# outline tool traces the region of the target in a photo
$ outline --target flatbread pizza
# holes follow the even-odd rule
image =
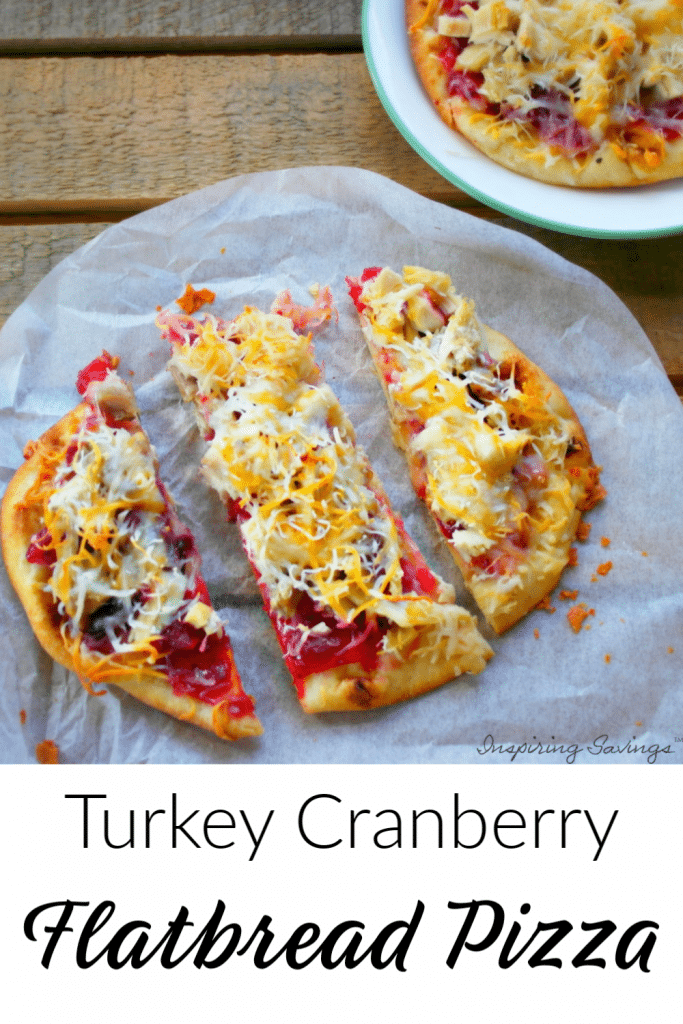
[[[202,461],[203,474],[239,526],[242,542],[304,711],[311,712],[364,710],[405,700],[432,689],[465,672],[480,673],[492,653],[471,615],[453,603],[453,590],[429,569],[389,502],[363,451],[357,446],[352,425],[316,366],[307,329],[319,310],[306,317],[289,302],[277,302],[289,315],[249,308],[230,322],[208,313],[200,318],[162,312],[157,323],[172,349],[170,368],[184,399],[191,402],[207,448]]]
[[[524,175],[553,184],[586,187],[630,186],[683,176],[683,5],[677,0],[475,0],[406,0],[407,27],[413,58],[424,87],[444,121],[498,163]]]
[[[25,449],[25,461],[10,482],[2,502],[1,529],[3,553],[9,575],[38,641],[54,660],[76,673],[89,693],[102,694],[101,683],[113,683],[145,703],[179,719],[194,723],[227,740],[261,734],[252,699],[243,690],[228,635],[213,606],[200,571],[200,557],[190,530],[179,519],[172,500],[160,478],[156,456],[140,422],[132,389],[116,374],[116,361],[105,352],[79,374],[78,385],[83,401]]]
[[[604,494],[584,430],[570,404],[555,383],[507,338],[479,321],[472,302],[456,292],[447,274],[416,267],[404,267],[401,275],[388,268],[374,267],[347,281],[360,317],[360,324],[388,402],[394,439],[406,455],[415,492],[426,504],[481,611],[496,633],[503,633],[547,596],[568,563],[581,518]]]

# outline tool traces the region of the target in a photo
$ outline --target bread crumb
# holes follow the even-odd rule
[[[155,307],[157,312],[159,312],[161,311],[163,307],[160,305],[158,305]]]
[[[611,544],[611,539],[605,536],[602,536],[600,542],[602,547],[607,547]]]
[[[640,728],[641,726],[642,728],[643,722],[639,720],[634,723],[636,727]]]
[[[646,551],[642,551],[641,554],[644,557],[648,557],[648,552]]]
[[[534,635],[535,639],[539,639],[540,637],[540,632],[538,628],[534,628]]]
[[[575,601],[579,593],[578,589],[572,590],[564,589],[559,592],[559,596],[561,600],[570,600]]]
[[[40,764],[58,764],[58,759],[59,749],[56,743],[52,740],[46,739],[36,745],[35,749],[37,762]]]
[[[670,653],[674,653],[674,649],[672,646],[668,646],[670,647],[667,647],[667,653],[672,654]]]
[[[584,541],[588,539],[591,531],[591,524],[581,520],[577,528],[576,535],[576,539],[580,541]]]
[[[21,709],[19,715],[21,725],[24,725],[26,721],[26,713],[25,709]]]
[[[596,610],[589,609],[585,603],[581,603],[572,607],[567,613],[567,619],[575,634],[579,632],[585,620],[589,616],[594,616]]]
[[[612,561],[608,561],[603,563],[598,566],[596,571],[598,575],[602,576],[606,576],[610,572],[613,567]]]
[[[187,315],[191,315],[197,312],[202,306],[215,300],[215,293],[207,289],[195,290],[192,285],[188,283],[182,296],[175,301]]]
[[[222,247],[220,250],[220,252],[221,254],[225,254],[226,250],[226,247]]]
[[[573,567],[578,565],[578,553],[576,548],[572,547],[569,551],[569,556],[567,564],[568,566]]]
[[[552,614],[556,611],[556,608],[550,604],[550,595],[546,594],[536,605],[536,609],[541,610],[545,610]]]
[[[609,664],[611,661],[611,655],[608,653],[606,653],[604,657],[605,663]]]

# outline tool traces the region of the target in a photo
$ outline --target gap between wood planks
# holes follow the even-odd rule
[[[63,57],[86,56],[117,57],[133,54],[159,55],[168,54],[181,54],[190,56],[200,54],[231,55],[285,52],[294,55],[305,53],[359,53],[363,50],[361,34],[330,35],[311,36],[236,36],[123,37],[89,38],[0,39],[0,58],[62,56]]]

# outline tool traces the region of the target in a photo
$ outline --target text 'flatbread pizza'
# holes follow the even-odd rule
[[[554,184],[595,187],[628,186],[683,176],[683,4],[676,0],[451,0],[405,0],[411,52],[423,84],[444,121],[497,162],[524,175]]]
[[[492,653],[470,614],[452,603],[453,590],[429,570],[388,500],[364,453],[356,444],[352,426],[330,388],[321,381],[308,334],[296,333],[292,316],[302,332],[312,323],[287,301],[278,303],[289,316],[248,308],[231,322],[207,314],[201,318],[165,313],[157,321],[173,349],[170,367],[184,398],[192,402],[207,448],[202,462],[204,475],[239,525],[242,541],[304,710],[309,712],[359,710],[394,703],[434,688],[465,672],[481,672]]]
[[[7,570],[40,644],[58,662],[76,673],[91,694],[100,683],[113,683],[147,704],[201,726],[228,740],[261,733],[252,699],[243,692],[227,634],[212,604],[200,570],[200,558],[191,532],[179,520],[172,501],[159,477],[156,456],[140,423],[132,389],[115,373],[116,360],[105,353],[79,374],[78,389],[85,400],[25,449],[26,460],[9,483],[2,505],[2,544]]]
[[[431,512],[470,591],[495,632],[502,633],[540,602],[555,586],[568,561],[582,514],[604,495],[586,436],[571,406],[557,386],[508,339],[480,322],[470,301],[456,293],[447,274],[406,266],[401,275],[388,268],[367,268],[359,278],[347,278],[363,332],[388,401],[395,442],[406,454],[414,487]]]

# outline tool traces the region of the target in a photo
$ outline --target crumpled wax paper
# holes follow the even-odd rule
[[[114,687],[103,697],[89,697],[76,679],[41,652],[2,567],[0,600],[5,625],[0,637],[0,750],[4,763],[33,762],[38,740],[54,739],[64,763],[353,762],[518,763],[681,763],[683,726],[683,556],[679,539],[683,514],[683,410],[646,336],[621,302],[601,281],[524,236],[431,202],[376,174],[349,168],[306,168],[237,177],[156,208],[109,228],[56,267],[9,319],[0,336],[0,470],[3,489],[22,460],[22,448],[76,403],[75,376],[103,348],[121,357],[121,374],[131,372],[144,423],[157,449],[163,474],[185,520],[197,534],[211,596],[227,622],[246,690],[254,695],[265,732],[259,739],[230,743],[143,706]],[[590,513],[591,537],[579,546],[579,566],[566,570],[561,583],[596,611],[577,635],[565,619],[570,602],[554,599],[555,613],[537,609],[501,638],[489,636],[496,655],[481,675],[464,677],[416,700],[377,711],[307,716],[301,710],[233,526],[198,475],[201,448],[190,409],[182,404],[166,366],[168,352],[154,325],[157,306],[174,307],[187,282],[216,291],[212,311],[231,319],[248,303],[268,309],[277,292],[288,287],[297,302],[310,302],[309,288],[316,283],[331,285],[340,316],[315,338],[315,351],[395,505],[430,564],[455,585],[459,602],[476,612],[429,517],[414,498],[402,456],[392,447],[384,398],[365,349],[343,279],[372,265],[418,264],[450,272],[458,291],[475,299],[480,319],[509,336],[563,388],[585,427],[609,497]],[[612,572],[594,579],[596,567],[610,559]]]

